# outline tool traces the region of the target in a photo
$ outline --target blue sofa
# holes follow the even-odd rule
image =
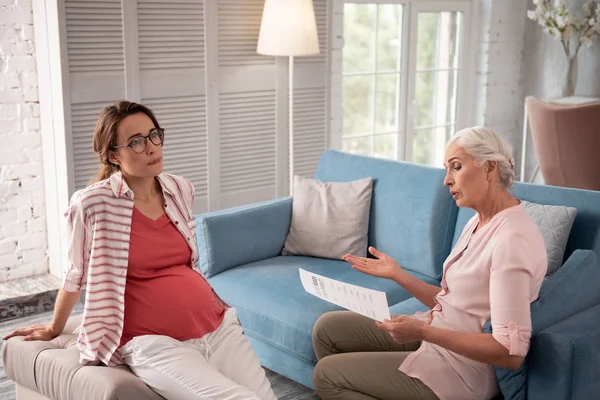
[[[311,342],[311,333],[314,322],[322,313],[340,309],[305,292],[299,278],[298,267],[339,280],[386,292],[391,314],[410,314],[427,308],[393,282],[360,274],[343,261],[280,255],[291,222],[292,198],[285,198],[254,205],[197,215],[197,233],[201,267],[220,296],[237,310],[247,336],[264,366],[301,384],[312,387],[312,374],[316,359]],[[511,371],[496,369],[505,398],[554,399],[586,399],[600,396],[600,288],[600,268],[596,254],[600,254],[600,192],[516,183],[514,193],[518,198],[542,204],[559,204],[576,207],[579,211],[568,242],[563,267],[543,284],[541,297],[532,307],[534,335],[528,361],[518,373],[526,384],[520,383]],[[322,154],[316,176],[321,181],[350,181],[371,176],[374,180],[369,230],[369,244],[394,257],[405,269],[426,282],[439,285],[444,261],[473,211],[468,209],[458,209],[443,182],[445,170],[354,155],[328,150]]]

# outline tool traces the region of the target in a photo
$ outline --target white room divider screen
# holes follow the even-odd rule
[[[96,155],[92,151],[92,134],[99,110],[104,105],[122,99],[141,102],[153,109],[165,131],[165,171],[188,177],[196,187],[196,212],[220,209],[283,196],[288,193],[287,92],[287,59],[257,55],[256,47],[264,0],[59,0],[58,13],[63,74],[65,134],[70,193],[85,186],[98,168]],[[295,171],[302,176],[313,176],[321,152],[327,147],[328,105],[327,99],[329,10],[326,0],[314,0],[321,50],[320,56],[295,59]]]

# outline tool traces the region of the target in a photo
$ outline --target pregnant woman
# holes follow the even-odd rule
[[[110,366],[125,364],[152,389],[167,399],[275,399],[266,375],[245,336],[234,309],[227,306],[216,294],[199,270],[192,205],[194,200],[194,188],[186,178],[163,173],[163,146],[165,134],[151,110],[140,104],[123,101],[103,109],[94,134],[94,149],[99,155],[102,167],[95,183],[75,193],[66,215],[70,234],[69,267],[55,305],[53,321],[46,325],[36,325],[16,330],[3,339],[19,335],[25,336],[24,340],[51,340],[61,333],[82,290],[86,289],[85,305],[77,343],[82,364],[105,364]]]

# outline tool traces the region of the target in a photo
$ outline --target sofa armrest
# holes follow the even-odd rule
[[[292,208],[292,197],[241,207],[233,208],[220,211],[196,215],[196,229],[198,244],[200,268],[206,276],[210,277],[234,267],[280,255],[291,224]]]
[[[596,398],[600,392],[600,304],[569,318],[542,331],[535,339],[532,352],[527,391],[529,400],[564,399],[582,400]]]

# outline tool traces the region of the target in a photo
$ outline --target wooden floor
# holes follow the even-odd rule
[[[278,399],[283,400],[314,400],[319,398],[314,391],[271,371],[267,370],[267,375],[272,385],[272,387]],[[30,325],[36,323],[48,322],[52,316],[52,311],[44,313],[0,323],[0,337],[13,330],[18,327]],[[0,400],[15,400],[14,382],[8,381],[2,364],[0,364]],[[82,311],[82,305],[78,303],[72,315],[79,315]],[[0,348],[3,342],[0,339]]]

